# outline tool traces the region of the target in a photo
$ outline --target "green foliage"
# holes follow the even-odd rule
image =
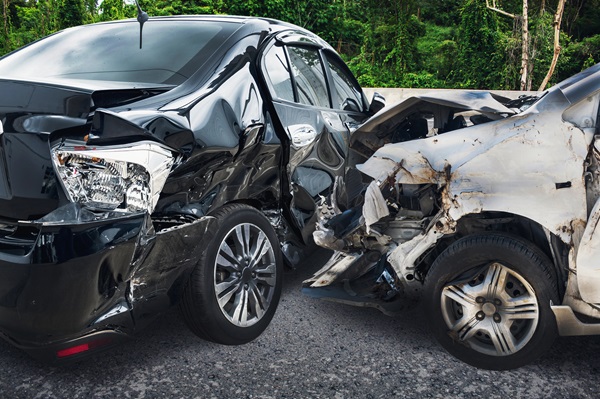
[[[514,20],[487,8],[485,0],[181,0],[140,0],[140,5],[151,16],[183,14],[220,14],[251,15],[279,19],[307,28],[328,41],[342,56],[364,87],[400,87],[502,89],[515,89],[519,87],[521,48],[520,30]],[[136,17],[136,5],[129,0],[7,0],[0,26],[0,55],[65,27],[86,23]],[[551,83],[556,82],[600,61],[600,0],[572,0],[567,3],[563,20],[564,32],[561,36],[562,51]],[[532,69],[531,74],[534,89],[547,73],[553,54],[553,15],[558,0],[529,0]],[[523,0],[503,0],[496,3],[505,11],[517,15],[522,13]]]
[[[83,24],[84,22],[84,6],[82,0],[63,0],[59,3],[58,10],[58,14],[59,28],[63,29],[66,28]]]
[[[422,15],[424,20],[433,25],[448,27],[454,27],[460,22],[460,7],[462,4],[462,0],[425,0],[421,2],[423,8]]]
[[[457,60],[459,68],[455,70],[454,80],[459,86],[477,89],[501,89],[502,82],[500,68],[504,61],[502,57],[502,50],[499,45],[501,37],[497,25],[497,15],[486,7],[485,2],[480,0],[466,0],[461,11],[461,20],[458,31],[457,40],[458,47]]]
[[[122,19],[126,18],[126,14],[125,5],[123,0],[105,0],[100,3],[99,10],[99,14],[98,21],[108,21]]]
[[[600,0],[569,0],[565,9],[565,13],[563,19],[563,27],[566,34],[577,41],[581,41],[588,37],[593,36],[600,33]]]
[[[585,38],[578,42],[574,42],[565,47],[562,57],[563,62],[559,63],[558,68],[559,76],[564,77],[570,76],[588,67],[600,62],[600,33],[593,36]]]
[[[150,15],[158,16],[179,15],[206,14],[210,14],[214,13],[212,2],[209,0],[181,0],[171,1],[167,0],[151,1],[145,0],[147,1],[140,1],[141,7]],[[135,10],[132,16],[136,15]]]
[[[421,72],[419,73],[407,73],[403,75],[400,87],[411,88],[444,88],[445,86],[444,81],[439,80],[433,74],[425,72]]]
[[[417,49],[418,59],[417,70],[422,71],[434,76],[437,81],[445,82],[450,76],[455,67],[458,50],[458,45],[455,40],[456,30],[454,27],[445,27],[430,23],[426,23],[426,34],[421,37],[417,40]]]

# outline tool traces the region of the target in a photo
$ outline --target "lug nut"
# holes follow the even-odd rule
[[[478,311],[480,312],[477,312],[476,316],[477,320],[481,321],[482,320],[485,318],[485,313],[482,311]]]
[[[480,296],[476,298],[476,303],[477,303],[481,304],[485,302],[485,298],[484,298]]]
[[[494,303],[496,306],[500,306],[502,305],[502,301],[500,299],[496,299],[495,298]]]
[[[501,317],[500,314],[496,313],[493,316],[493,320],[498,323],[501,321]]]

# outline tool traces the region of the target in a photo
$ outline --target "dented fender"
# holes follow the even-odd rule
[[[537,111],[533,108],[521,115],[423,139],[383,146],[358,169],[377,180],[395,171],[398,164],[402,167],[395,174],[397,184],[415,184],[432,183],[444,190],[443,208],[450,219],[457,221],[465,215],[487,211],[500,211],[520,215],[537,222],[567,243],[571,242],[573,220],[586,220],[586,197],[584,175],[584,165],[591,138],[583,130],[572,124],[563,122],[561,113],[546,115],[539,120]]]

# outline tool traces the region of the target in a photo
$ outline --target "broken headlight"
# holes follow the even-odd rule
[[[71,145],[64,143],[52,149],[52,157],[56,172],[70,201],[79,203],[93,210],[152,213],[173,163],[173,157],[170,151],[155,143],[143,142],[129,145],[94,147]]]

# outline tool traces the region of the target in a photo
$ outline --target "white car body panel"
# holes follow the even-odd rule
[[[600,167],[590,168],[590,162],[600,166],[600,145],[596,145],[600,96],[600,64],[563,82],[542,94],[541,99],[519,114],[499,103],[490,95],[472,95],[462,92],[444,92],[437,96],[419,96],[383,110],[356,130],[355,135],[365,134],[370,137],[393,126],[412,109],[418,109],[422,101],[459,109],[476,109],[494,120],[441,134],[430,134],[424,138],[382,145],[362,164],[355,167],[374,179],[366,193],[362,212],[367,233],[386,213],[382,208],[382,199],[372,190],[393,176],[394,184],[405,185],[434,184],[442,195],[440,208],[423,233],[405,242],[392,242],[388,245],[387,260],[404,283],[413,282],[416,261],[445,236],[455,233],[457,224],[465,216],[493,212],[520,216],[541,226],[547,237],[555,236],[569,248],[567,286],[562,304],[588,316],[600,317],[600,287],[600,188]],[[351,267],[353,262],[343,262],[337,266]]]

